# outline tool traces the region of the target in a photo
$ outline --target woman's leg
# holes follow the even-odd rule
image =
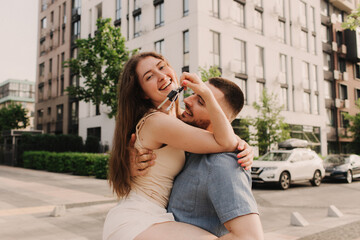
[[[134,240],[166,240],[170,239],[175,240],[212,240],[217,239],[217,237],[206,231],[202,229],[192,225],[184,223],[178,222],[166,222],[162,223],[155,224],[150,227],[137,236]]]

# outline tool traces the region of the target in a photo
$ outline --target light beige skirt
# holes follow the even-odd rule
[[[133,191],[131,191],[128,197],[123,199],[114,207],[108,212],[104,225],[103,232],[103,240],[132,240],[138,235],[144,231],[152,225],[156,223],[175,221],[173,216],[171,213],[167,213],[166,209],[150,201],[149,200]]]

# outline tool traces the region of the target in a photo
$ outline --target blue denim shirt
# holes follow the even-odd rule
[[[201,154],[197,154],[187,153],[187,159],[183,170],[176,178],[172,190],[167,211],[173,213],[176,220],[198,226],[212,233],[217,236],[222,236],[228,232],[223,223],[240,216],[253,213],[258,213],[257,205],[251,191],[251,177],[250,172],[243,169],[237,162],[237,158],[235,153]]]

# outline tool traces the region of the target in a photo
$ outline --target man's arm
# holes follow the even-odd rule
[[[244,240],[264,240],[262,225],[258,214],[247,214],[249,215],[240,216],[228,221],[224,223],[225,226],[229,232],[229,233],[219,238],[221,240],[235,240],[239,239]]]
[[[147,149],[136,149],[134,146],[136,139],[136,135],[132,133],[131,138],[128,146],[130,157],[130,167],[131,175],[132,177],[137,176],[142,176],[146,174],[147,174],[150,169],[149,167],[153,166],[155,163],[156,155],[151,150]]]

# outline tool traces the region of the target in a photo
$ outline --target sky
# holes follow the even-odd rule
[[[0,83],[8,79],[19,79],[23,80],[26,79],[35,82],[36,70],[37,35],[38,4],[38,0],[0,0],[0,70]]]

